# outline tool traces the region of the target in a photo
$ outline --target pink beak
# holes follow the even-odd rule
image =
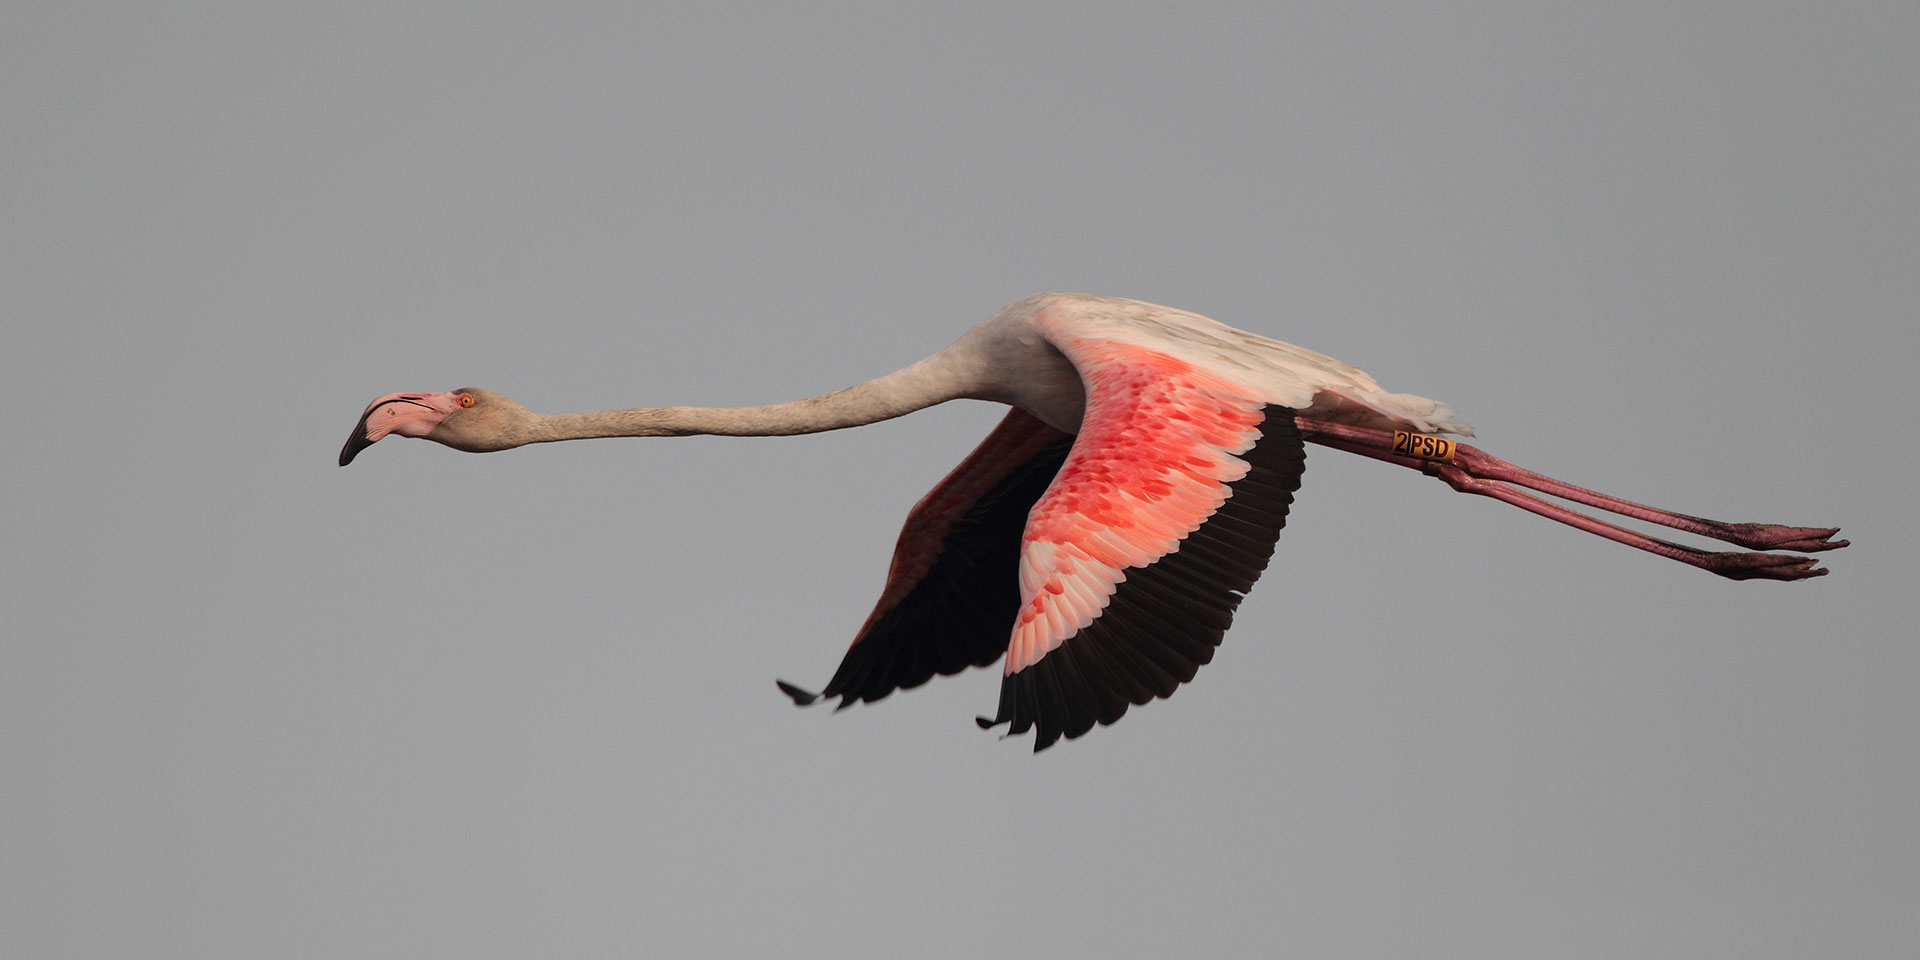
[[[362,450],[390,434],[414,437],[426,437],[452,412],[459,408],[458,396],[450,393],[397,393],[380,397],[369,405],[340,453],[339,464],[346,467]]]

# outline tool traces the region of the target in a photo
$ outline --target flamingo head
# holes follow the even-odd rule
[[[512,400],[479,388],[463,388],[444,393],[394,393],[377,398],[368,406],[343,447],[338,461],[342,467],[350,463],[361,451],[388,435],[426,438],[467,452],[488,452],[517,446],[526,441],[510,439],[519,432],[510,427],[528,415],[526,410]]]

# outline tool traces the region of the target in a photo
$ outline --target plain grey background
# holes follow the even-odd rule
[[[1920,948],[1913,441],[1920,9],[1913,4],[405,4],[27,3],[9,5],[0,42],[5,571],[0,670],[0,952],[18,958],[696,956],[1910,957]],[[997,674],[980,670],[845,713],[794,710],[771,681],[824,682],[877,594],[903,514],[1000,416],[962,403],[861,430],[798,439],[605,441],[470,457],[417,441],[387,441],[341,471],[334,456],[366,401],[385,392],[487,385],[541,410],[780,401],[835,389],[924,357],[1011,299],[1053,288],[1152,299],[1343,357],[1398,389],[1454,402],[1491,452],[1598,489],[1724,519],[1841,524],[1856,543],[1811,584],[1728,583],[1368,461],[1315,447],[1291,526],[1216,661],[1176,697],[1039,756],[973,727],[996,702]]]

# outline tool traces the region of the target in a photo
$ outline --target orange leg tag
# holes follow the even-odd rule
[[[1456,446],[1455,441],[1442,437],[1415,433],[1407,431],[1395,431],[1391,452],[1397,455],[1441,463],[1453,463]]]

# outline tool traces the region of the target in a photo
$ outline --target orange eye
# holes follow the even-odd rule
[[[476,402],[476,398],[471,394],[461,394],[458,398],[458,403],[461,408],[470,408],[474,406]]]

